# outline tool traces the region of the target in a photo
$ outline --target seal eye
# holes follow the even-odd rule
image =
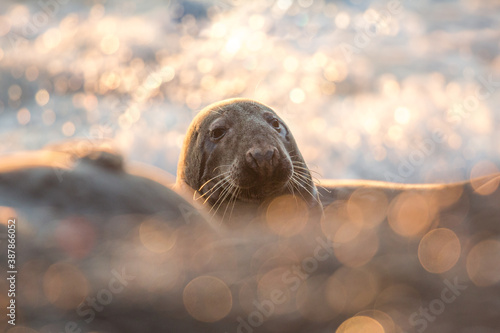
[[[280,131],[280,123],[278,119],[274,118],[270,121],[271,126],[277,130]]]
[[[222,128],[217,128],[213,130],[212,130],[210,134],[212,139],[217,140],[219,140],[223,138],[226,133],[226,129]]]

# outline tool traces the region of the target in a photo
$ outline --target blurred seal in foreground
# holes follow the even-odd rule
[[[11,299],[15,300],[13,317],[16,327],[4,320],[0,321],[0,332],[27,332],[85,332],[103,330],[138,332],[139,328],[132,326],[120,328],[129,318],[142,327],[139,313],[149,305],[122,304],[143,295],[148,303],[154,295],[167,297],[156,290],[143,291],[161,279],[173,289],[178,288],[173,284],[179,273],[183,255],[178,253],[178,264],[167,264],[164,271],[157,267],[166,260],[165,253],[171,256],[178,247],[186,249],[201,235],[210,237],[212,230],[198,211],[168,187],[174,179],[153,167],[127,165],[120,154],[108,149],[77,149],[78,143],[71,143],[49,150],[20,153],[0,158],[0,260],[5,268],[9,258],[15,262],[9,271],[18,271],[13,281],[7,269],[0,271],[0,302],[3,318]],[[8,248],[16,254],[7,253],[7,221],[15,219],[15,247]],[[182,303],[177,294],[168,302],[178,307]],[[114,297],[115,302],[103,313],[104,305],[110,304]],[[132,296],[126,296],[127,287]]]
[[[201,216],[185,201],[167,187],[173,182],[167,173],[150,166],[135,165],[125,166],[121,155],[111,150],[91,150],[79,155],[67,150],[72,145],[64,144],[62,149],[56,149],[14,154],[0,158],[0,205],[6,206],[30,208],[43,207],[57,214],[95,214],[103,216],[114,216],[118,214],[154,214],[165,213],[181,217],[183,208],[196,219],[202,220]]]

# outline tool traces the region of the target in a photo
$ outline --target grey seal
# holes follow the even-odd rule
[[[186,135],[178,166],[176,188],[194,190],[194,197],[201,200],[225,215],[228,205],[232,209],[238,202],[258,206],[274,198],[284,195],[292,195],[303,200],[307,204],[309,209],[321,208],[318,192],[309,170],[287,125],[273,109],[261,103],[248,99],[229,99],[207,106],[193,120]]]

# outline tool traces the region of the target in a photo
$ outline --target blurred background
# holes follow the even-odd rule
[[[97,140],[111,138],[128,159],[155,165],[174,174],[184,134],[194,115],[206,105],[226,98],[245,97],[256,99],[273,107],[288,123],[308,164],[325,178],[355,178],[409,182],[431,182],[467,179],[475,169],[495,171],[500,161],[500,132],[496,130],[500,119],[500,27],[499,2],[486,0],[429,1],[385,0],[273,0],[251,1],[236,0],[146,1],[102,0],[57,0],[19,1],[3,0],[0,4],[0,153],[36,149],[67,139]]]

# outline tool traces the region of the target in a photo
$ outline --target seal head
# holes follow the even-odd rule
[[[308,168],[287,125],[271,108],[255,101],[246,99],[231,99],[210,105],[204,109],[195,117],[188,130],[179,162],[177,176],[177,185],[181,186],[185,184],[195,191],[195,195],[214,206],[224,202],[243,202],[260,204],[269,199],[286,194],[292,194],[300,197],[311,206],[318,206],[317,191]]]

